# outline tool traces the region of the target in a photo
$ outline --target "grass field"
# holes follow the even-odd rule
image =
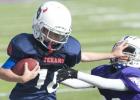
[[[73,19],[73,23],[72,27],[73,30],[72,35],[78,39],[81,43],[83,52],[84,51],[105,52],[110,52],[113,44],[117,41],[123,36],[128,35],[135,35],[140,36],[140,7],[139,5],[140,1],[138,0],[57,0],[59,1],[66,5],[70,10],[72,14]],[[11,4],[5,3],[6,4],[0,3],[0,53],[1,57],[0,58],[0,63],[2,64],[7,58],[6,49],[9,42],[11,38],[15,36],[17,34],[23,32],[32,32],[31,26],[32,24],[32,17],[36,11],[38,6],[42,3],[41,2],[36,0],[31,1],[33,2],[23,3],[15,3]],[[99,94],[97,89],[76,90],[68,88],[68,87],[61,86],[57,94],[58,100],[102,100],[102,98]],[[14,85],[14,83],[9,83],[4,81],[0,81],[0,100],[7,100],[8,98],[7,94],[10,93],[11,90]],[[100,64],[106,63],[109,61],[97,61],[99,62],[87,63],[82,63],[78,65],[75,68],[82,71],[87,72],[89,72],[91,68],[96,66]]]

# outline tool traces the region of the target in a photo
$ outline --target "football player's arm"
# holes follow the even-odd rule
[[[28,68],[28,64],[26,63],[25,62],[25,67],[24,72],[22,76],[16,75],[16,74],[12,72],[11,68],[15,65],[15,63],[13,59],[9,58],[5,63],[0,69],[0,78],[7,81],[13,82],[24,83],[36,77],[38,73],[40,67],[38,66],[40,65],[36,65],[36,66],[31,72]]]
[[[8,69],[0,68],[0,78],[7,81],[12,82],[24,83],[25,80],[20,76],[17,75],[12,72],[11,69]]]
[[[61,82],[61,84],[62,84],[75,89],[87,88],[91,88],[92,87],[93,88],[94,87],[93,84],[90,84],[84,81],[77,79],[67,79]]]
[[[125,56],[122,51],[124,50],[122,49],[124,49],[128,46],[124,41],[122,44],[118,46],[110,53],[103,53],[89,52],[82,52],[81,55],[81,59],[83,62],[86,61],[92,61],[103,60],[112,58],[117,57]]]
[[[78,79],[86,82],[90,84],[92,84],[97,87],[99,88],[106,89],[114,90],[119,91],[127,91],[128,89],[125,85],[121,79],[113,79],[105,78],[98,76],[88,74],[81,72],[78,71],[77,76]]]
[[[59,82],[59,83],[64,81],[68,79],[74,79],[72,78],[77,79],[83,81],[91,85],[92,86],[99,87],[97,88],[107,89],[121,91],[125,91],[129,89],[125,86],[125,85],[121,79],[113,79],[105,78],[98,76],[92,75],[85,73],[72,69],[63,69],[59,70],[57,73],[56,71],[57,75],[57,82]],[[75,82],[71,83],[72,84],[76,84],[75,86],[77,86],[77,83]]]

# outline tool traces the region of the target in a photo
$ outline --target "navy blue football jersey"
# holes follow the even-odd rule
[[[100,66],[96,67],[98,68],[92,69],[91,74],[94,75],[100,76],[105,78],[116,79],[121,79],[127,87],[128,89],[128,91],[118,91],[106,89],[100,89],[99,87],[99,91],[106,99],[107,100],[139,100],[140,98],[140,69],[131,67],[126,67],[121,69],[117,69],[115,68],[111,65],[104,65]],[[119,64],[118,66],[120,66]]]
[[[55,92],[58,86],[58,83],[53,83],[54,77],[54,72],[60,69],[65,68],[69,68],[74,66],[80,62],[81,58],[81,47],[79,42],[74,38],[70,36],[67,42],[63,46],[60,50],[56,51],[50,53],[41,43],[34,38],[32,34],[23,33],[14,37],[11,41],[8,47],[7,51],[9,56],[10,56],[8,60],[4,63],[3,68],[12,69],[19,60],[30,57],[35,59],[39,61],[39,66],[40,64],[41,69],[38,76],[34,79],[24,84],[17,83],[15,87],[12,91],[10,97],[11,100],[55,100]]]

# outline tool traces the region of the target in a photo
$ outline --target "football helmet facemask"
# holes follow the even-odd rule
[[[71,32],[71,15],[69,11],[65,6],[58,2],[54,1],[49,1],[45,3],[38,9],[38,10],[36,15],[34,16],[33,21],[32,30],[33,28],[33,34],[36,40],[37,39],[40,43],[41,41],[42,45],[49,49],[56,50],[60,49],[64,43],[66,43],[68,39]]]
[[[126,41],[127,45],[128,43],[128,47],[126,47],[123,51],[124,54],[128,56],[126,57],[113,58],[110,60],[112,64],[120,64],[124,66],[128,66],[138,68],[140,68],[140,37],[132,36],[126,36],[124,37],[114,45],[113,49],[115,49],[118,45],[124,41]]]

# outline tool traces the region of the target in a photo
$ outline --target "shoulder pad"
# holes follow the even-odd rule
[[[65,52],[67,56],[66,57],[66,63],[69,67],[73,67],[73,66],[81,61],[81,46],[79,42],[79,41],[74,38],[70,36],[67,43],[65,44],[63,50],[64,48],[64,52]]]
[[[22,34],[20,34],[16,36],[10,41],[7,51],[8,55],[14,58],[21,58],[25,57],[29,55],[31,55],[35,53],[36,53],[36,51],[33,46],[33,44],[35,40],[32,35],[33,34],[20,33]]]
[[[98,66],[92,69],[91,72],[92,75],[105,76],[107,74],[109,74],[108,71],[109,73],[112,67],[111,65],[101,65],[99,66]]]

